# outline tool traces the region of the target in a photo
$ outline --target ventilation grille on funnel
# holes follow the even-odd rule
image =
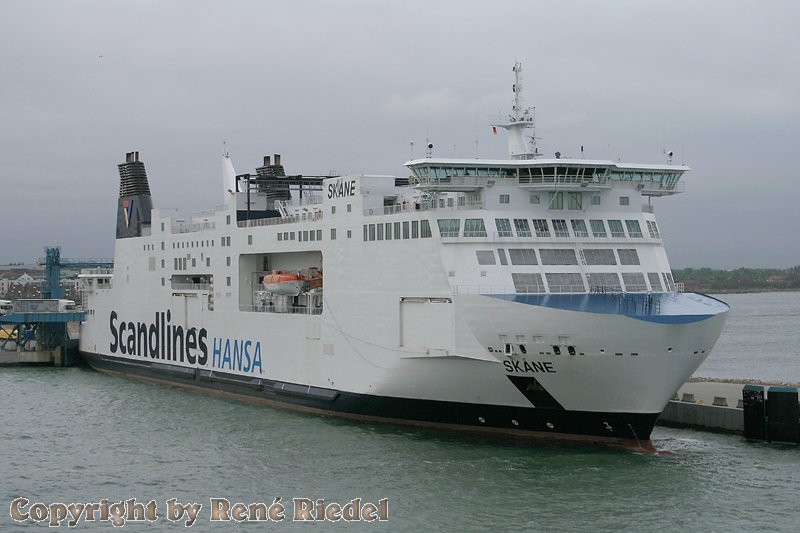
[[[120,197],[125,197],[139,195],[150,195],[150,191],[144,163],[139,162],[139,152],[131,152],[126,154],[126,162],[118,165],[120,177]]]

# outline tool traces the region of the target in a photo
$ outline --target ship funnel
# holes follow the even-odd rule
[[[151,221],[152,200],[145,168],[143,163],[139,161],[139,154],[137,150],[126,154],[124,163],[118,165],[120,180],[120,189],[118,203],[116,238],[125,238],[142,236],[145,230],[149,230]]]

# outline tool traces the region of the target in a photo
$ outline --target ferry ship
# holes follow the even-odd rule
[[[725,303],[706,295],[686,293],[674,281],[650,200],[682,192],[686,166],[674,164],[634,164],[539,154],[529,133],[535,124],[533,112],[522,103],[521,65],[516,64],[512,113],[493,127],[508,131],[508,159],[444,159],[433,156],[430,144],[425,157],[405,162],[408,176],[356,175],[326,177],[286,174],[279,155],[267,156],[255,173],[236,175],[228,152],[223,153],[223,206],[186,218],[153,207],[147,174],[137,151],[128,153],[120,171],[114,269],[85,271],[80,275],[86,319],[81,325],[80,348],[87,361],[98,370],[210,391],[319,414],[522,439],[568,439],[651,449],[650,432],[668,401],[705,359],[717,341],[729,308]]]

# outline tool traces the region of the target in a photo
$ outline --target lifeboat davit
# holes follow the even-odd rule
[[[276,270],[269,274],[265,275],[262,281],[263,286],[266,291],[276,295],[294,296],[298,296],[302,290],[306,278],[300,274],[294,273],[286,273]]]

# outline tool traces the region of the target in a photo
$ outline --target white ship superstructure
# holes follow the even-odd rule
[[[534,121],[515,92],[515,110],[501,127],[509,130],[509,160],[420,158],[406,163],[411,177],[372,176],[306,177],[285,175],[279,156],[266,158],[254,175],[235,175],[228,153],[223,156],[225,206],[185,220],[150,207],[149,184],[136,152],[122,166],[114,272],[84,273],[86,318],[81,330],[81,350],[96,368],[254,398],[278,405],[347,417],[525,437],[581,438],[646,445],[656,418],[677,389],[705,359],[718,338],[729,307],[709,296],[683,293],[674,282],[650,199],[681,192],[685,166],[624,164],[614,161],[540,157],[523,135]]]

